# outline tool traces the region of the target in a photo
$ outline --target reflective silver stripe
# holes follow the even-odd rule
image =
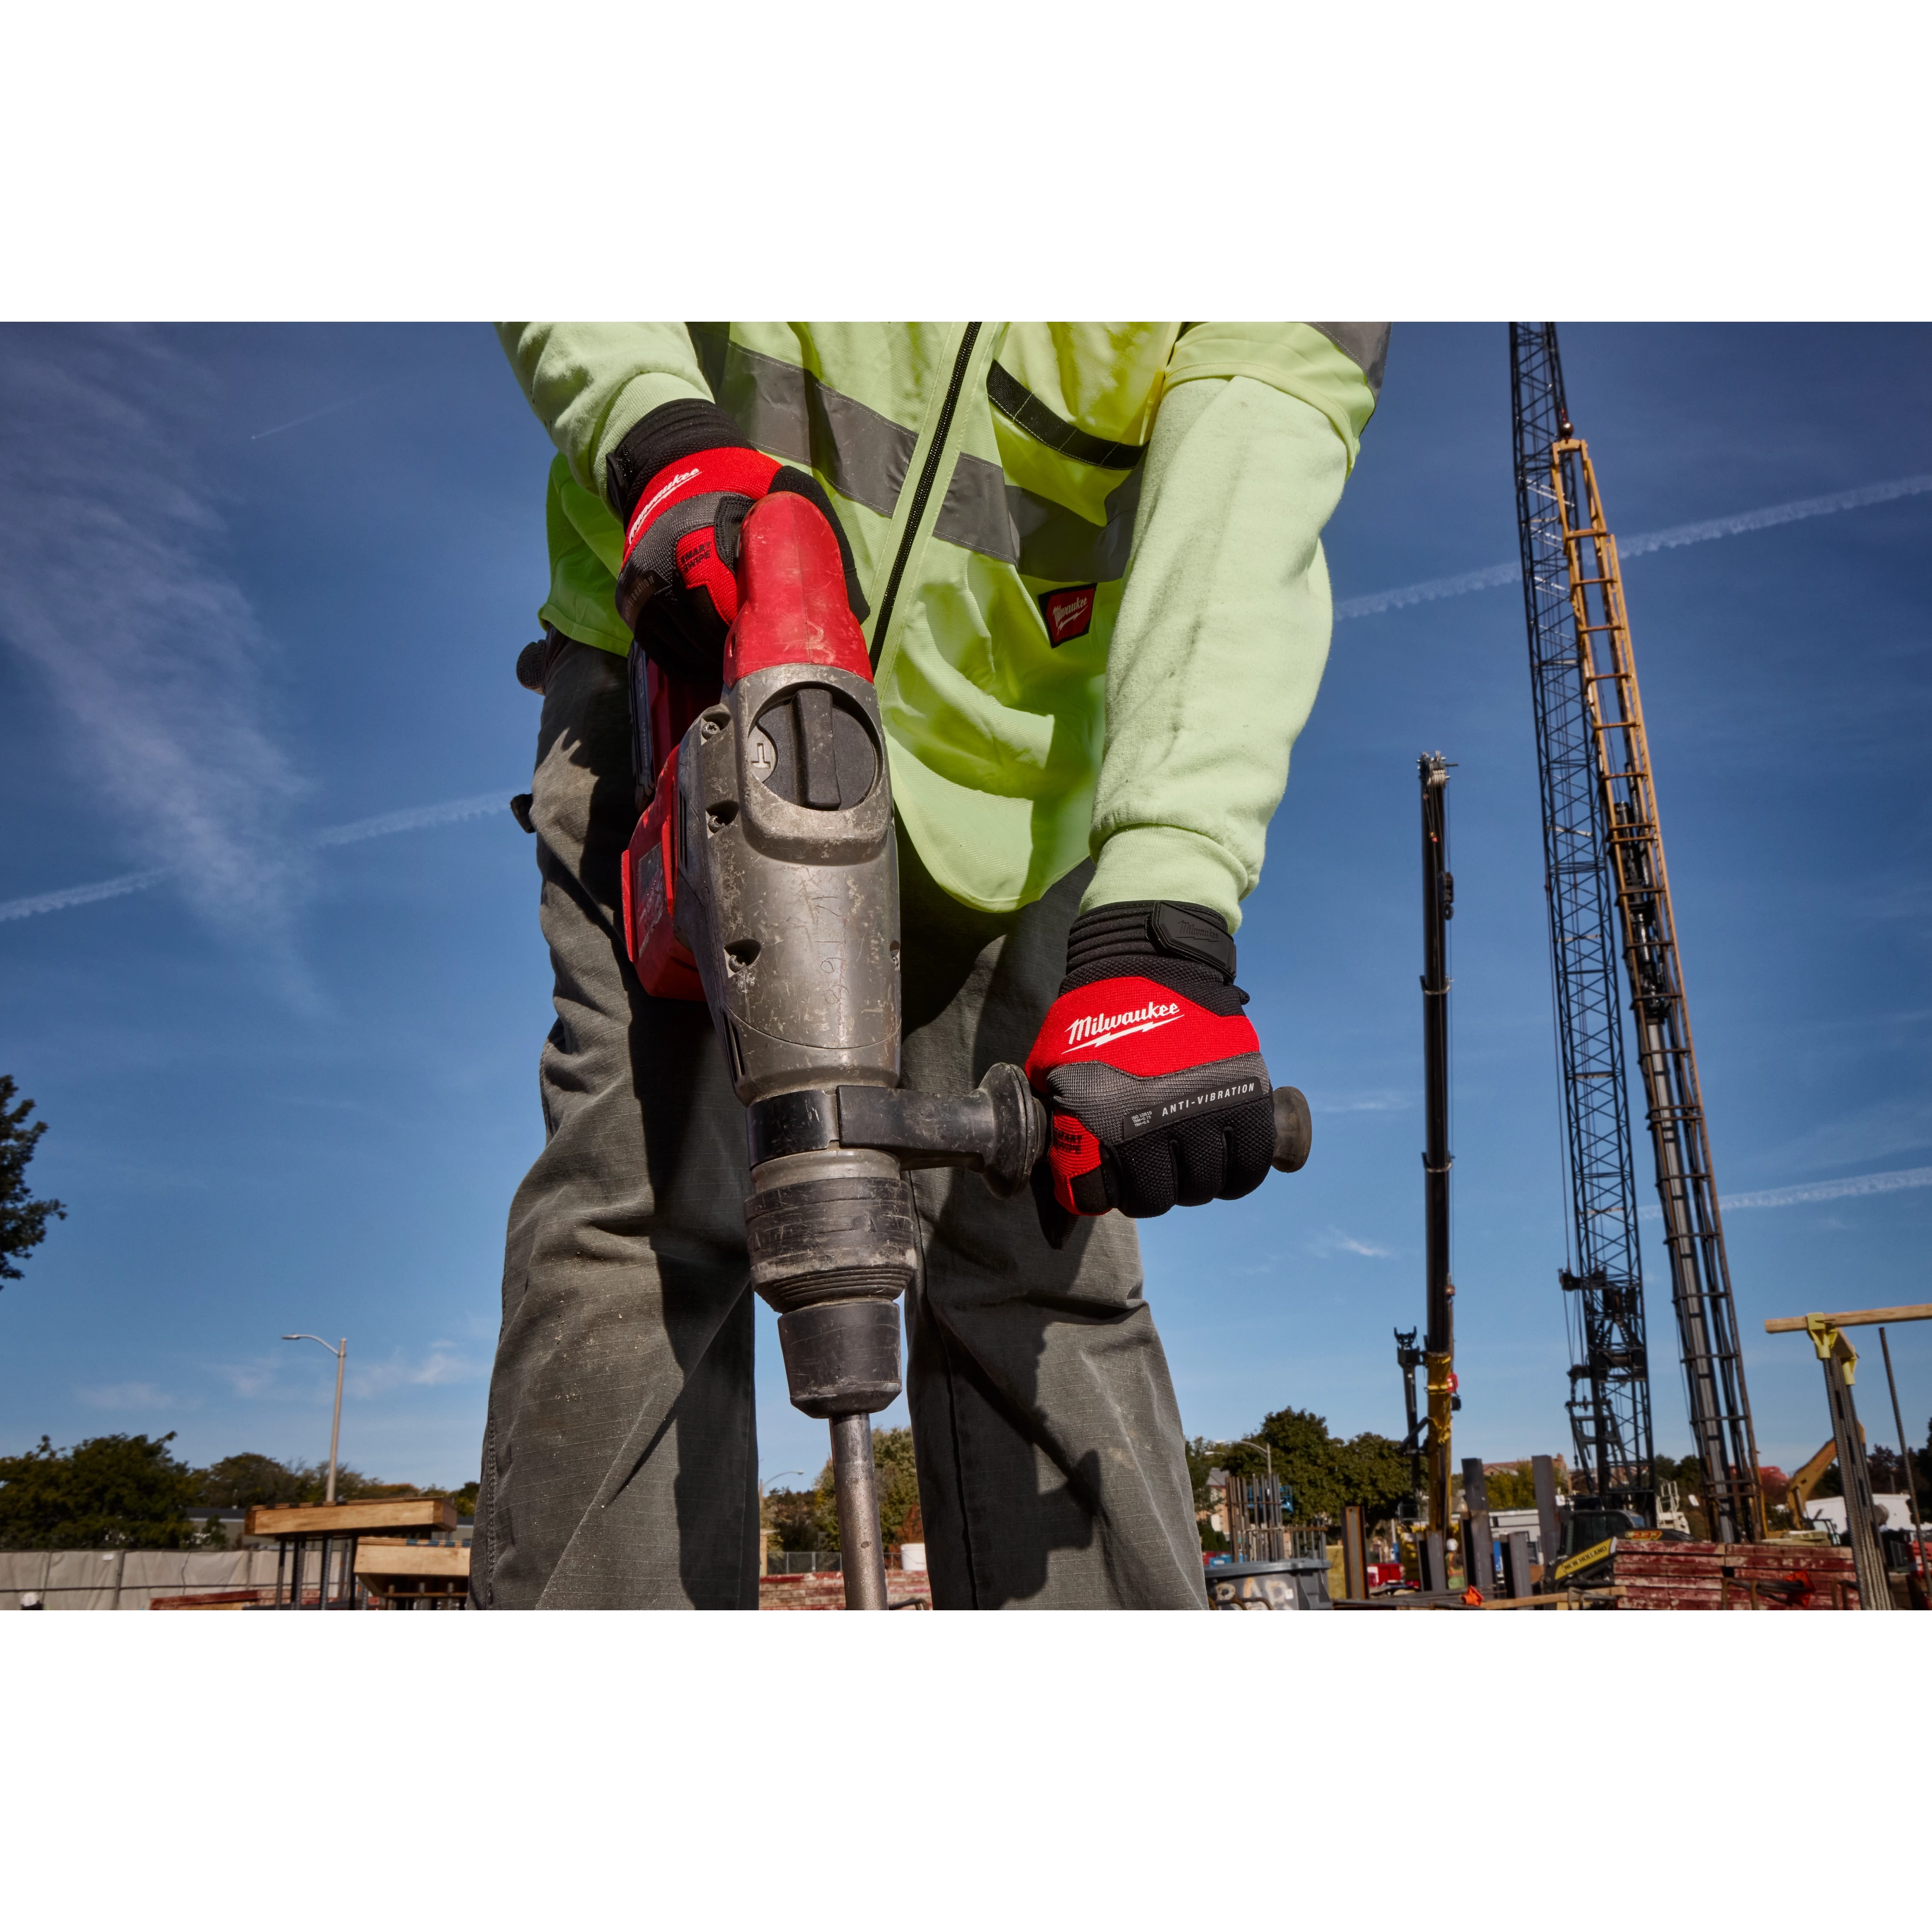
[[[892,516],[917,443],[917,434],[824,384],[808,370],[732,342],[718,325],[688,324],[694,350],[717,402],[735,418],[752,443],[764,451],[819,471],[837,493],[886,518]]]
[[[1009,488],[1000,465],[966,452],[961,452],[933,530],[934,536],[1009,564],[1018,562],[1022,544],[1008,504]]]
[[[1388,322],[1311,322],[1306,325],[1328,338],[1337,349],[1362,370],[1373,397],[1378,398],[1384,370],[1391,328]]]
[[[1112,442],[1089,434],[1064,419],[996,362],[988,371],[988,392],[992,405],[1023,430],[1062,455],[1090,466],[1105,469],[1129,470],[1138,463],[1144,452],[1144,446]]]
[[[731,341],[720,325],[688,324],[694,350],[714,396],[758,448],[818,470],[839,494],[886,517],[893,514],[917,445],[918,434],[829,386],[803,368]],[[934,536],[1018,568],[1023,574],[1052,582],[1082,583],[1114,580],[1125,575],[1141,488],[1137,466],[1105,500],[1108,519],[1104,527],[1007,482],[998,464],[962,452],[933,527]]]
[[[1136,467],[1104,500],[1108,521],[1098,528],[1077,513],[1010,484],[1005,494],[1018,539],[1018,568],[1024,576],[1055,583],[1108,582],[1124,578],[1130,556],[1141,488],[1142,471]]]
[[[1076,512],[1007,482],[998,465],[962,452],[933,531],[936,537],[1017,567],[1024,576],[1055,583],[1099,583],[1124,578],[1131,553],[1140,489],[1140,472],[1137,468],[1105,500],[1109,520],[1098,527]]]

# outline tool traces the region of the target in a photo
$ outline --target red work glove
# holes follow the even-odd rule
[[[1069,937],[1067,973],[1028,1058],[1026,1074],[1052,1113],[1048,1156],[1035,1176],[1043,1231],[1058,1246],[1078,1215],[1100,1215],[1114,1208],[1136,1218],[1249,1193],[1268,1176],[1276,1141],[1271,1087],[1253,1028],[1242,1011],[1247,996],[1234,985],[1235,946],[1220,916],[1204,908],[1171,902],[1137,902],[1103,907],[1076,919]]]
[[[808,471],[784,466],[748,447],[732,417],[712,403],[687,398],[663,404],[644,417],[627,434],[606,464],[606,495],[626,525],[624,560],[617,585],[616,607],[640,645],[668,676],[716,691],[725,634],[738,614],[738,534],[746,514],[758,500],[786,490],[806,496],[826,518],[838,537],[850,602],[857,617],[868,615],[848,542],[826,492]]]

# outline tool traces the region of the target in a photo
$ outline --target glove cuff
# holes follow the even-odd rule
[[[1175,901],[1124,902],[1096,908],[1076,918],[1069,934],[1066,972],[1059,989],[1060,995],[1106,979],[1130,974],[1148,979],[1186,995],[1209,1011],[1225,1016],[1239,1012],[1247,997],[1232,984],[1236,968],[1236,946],[1220,914],[1206,907]]]
[[[706,450],[747,446],[746,437],[730,416],[715,404],[696,398],[682,398],[662,404],[644,416],[628,430],[606,461],[604,494],[627,531],[647,484],[669,465]]]

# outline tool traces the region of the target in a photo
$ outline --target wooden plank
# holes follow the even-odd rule
[[[467,1546],[367,1544],[358,1546],[355,1568],[356,1576],[371,1580],[458,1576],[467,1577],[470,1573],[470,1549]]]
[[[454,1503],[441,1498],[374,1499],[339,1504],[283,1507],[259,1505],[249,1508],[244,1533],[260,1537],[354,1534],[388,1529],[454,1531],[459,1519]]]
[[[1810,1320],[1817,1319],[1839,1328],[1932,1318],[1932,1303],[1826,1314],[1822,1316],[1766,1319],[1764,1326],[1766,1334],[1804,1333]]]

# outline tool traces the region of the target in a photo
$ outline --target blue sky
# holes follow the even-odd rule
[[[499,802],[526,784],[537,706],[512,675],[544,581],[540,498],[549,448],[481,326],[0,332],[0,1060],[52,1124],[31,1175],[70,1210],[0,1300],[0,1452],[114,1430],[174,1430],[196,1461],[245,1448],[311,1460],[326,1452],[331,1364],[286,1329],[350,1337],[344,1460],[387,1478],[459,1484],[475,1473],[508,1196],[539,1141],[535,1058],[550,1018],[530,844]],[[1243,974],[1274,1074],[1309,1091],[1318,1124],[1314,1160],[1247,1199],[1144,1225],[1149,1284],[1190,1432],[1232,1437],[1284,1403],[1318,1409],[1340,1430],[1400,1430],[1390,1330],[1419,1318],[1421,1287],[1415,754],[1449,755],[1454,872],[1456,1251],[1464,1448],[1492,1458],[1564,1448],[1564,1204],[1521,596],[1508,584],[1345,616],[1241,939]],[[1748,1198],[1726,1223],[1761,1453],[1790,1467],[1827,1433],[1816,1365],[1803,1340],[1763,1336],[1766,1315],[1924,1299],[1932,1188],[1829,1195],[1828,1186],[1932,1163],[1928,812],[1919,774],[1932,708],[1923,566],[1932,545],[1932,494],[1922,491],[1630,556],[1627,583],[1720,1190]],[[1570,404],[1624,538],[1932,472],[1932,331],[1904,327],[1566,326]],[[1382,403],[1328,541],[1337,599],[1351,601],[1514,560],[1505,331],[1494,325],[1398,328]],[[817,1472],[824,1432],[788,1407],[769,1316],[761,1315],[760,1466]],[[1647,1253],[1660,1447],[1688,1448],[1655,1226]],[[1893,1333],[1909,1427],[1932,1413],[1932,1333]],[[1893,1435],[1874,1337],[1861,1413],[1876,1440]],[[19,903],[157,871],[160,883],[34,911]]]

